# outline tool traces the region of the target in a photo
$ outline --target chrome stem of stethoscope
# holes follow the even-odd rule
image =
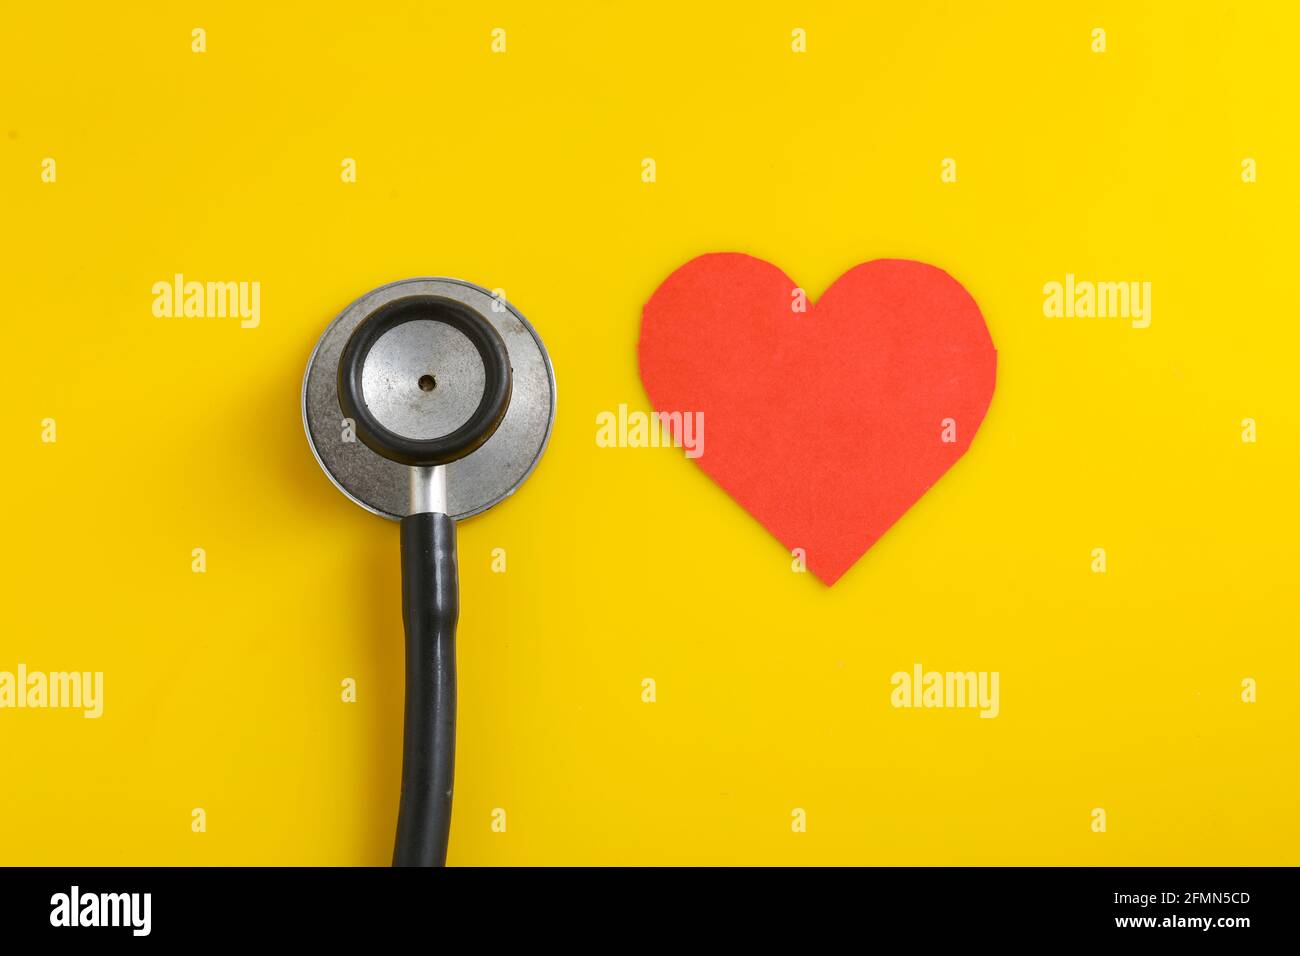
[[[427,513],[448,514],[446,466],[438,466],[414,466],[410,467],[409,486],[409,514],[420,514]]]

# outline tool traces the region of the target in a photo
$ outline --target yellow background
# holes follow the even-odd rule
[[[403,276],[445,274],[504,289],[547,342],[558,374],[559,413],[548,455],[515,499],[461,526],[460,726],[451,864],[777,863],[1300,864],[1297,796],[1295,211],[1297,207],[1295,17],[1280,4],[679,4],[158,4],[5,4],[0,41],[0,188],[3,205],[3,611],[0,670],[104,670],[105,713],[0,710],[0,863],[386,864],[398,790],[402,675],[397,528],[348,503],[322,475],[302,435],[298,393],[307,356],[327,322],[362,291]],[[597,448],[595,414],[645,402],[634,355],[642,304],[668,272],[697,254],[724,249],[768,258],[816,296],[852,264],[878,257],[922,258],[953,273],[981,303],[999,353],[998,391],[972,450],[833,590],[790,570],[789,554],[676,450]],[[918,662],[928,669],[1000,671],[1002,715],[892,709],[889,676]],[[1065,277],[1152,282],[1153,324],[1043,318],[1042,285]],[[153,318],[151,285],[179,271],[193,279],[261,282],[262,323]],[[1258,160],[1258,183],[1241,182],[1242,157]],[[491,28],[507,29],[507,53],[490,52]],[[940,183],[942,158],[957,160],[958,183]],[[1089,570],[1094,547],[1108,549],[1108,573]],[[207,29],[207,53],[191,53],[191,28]],[[791,53],[792,28],[807,29],[808,53]],[[57,159],[57,183],[40,182],[42,158]],[[58,443],[40,442],[43,418],[57,419]],[[340,181],[343,158],[357,159],[358,183]],[[490,573],[496,547],[508,550],[508,573]],[[340,701],[343,678],[357,679],[358,702]],[[642,158],[657,160],[658,182],[641,182]],[[1108,832],[1091,832],[1092,808],[1107,810]],[[1258,443],[1240,440],[1245,417],[1258,420]],[[1240,701],[1245,677],[1258,681],[1258,703]],[[208,572],[191,573],[194,547],[206,548]],[[1091,52],[1093,27],[1107,30],[1107,52]],[[207,810],[207,833],[191,832],[194,807]],[[794,807],[807,810],[807,833],[791,832]],[[640,700],[645,677],[657,681],[657,703]]]

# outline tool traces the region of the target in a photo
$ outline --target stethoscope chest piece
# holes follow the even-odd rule
[[[403,622],[407,642],[402,780],[393,863],[402,867],[444,864],[451,817],[456,711],[455,633],[460,611],[455,522],[486,510],[511,495],[535,468],[547,444],[555,414],[555,381],[548,354],[533,328],[511,305],[480,287],[450,278],[407,279],[372,290],[349,306],[325,329],[309,361],[302,388],[303,423],[314,455],[334,484],[347,496],[371,512],[400,522]]]
[[[324,331],[308,364],[301,395],[305,430],[315,456],[334,484],[353,501],[383,517],[398,520],[410,513],[410,454],[405,461],[383,455],[367,440],[392,436],[407,440],[396,446],[397,453],[424,442],[424,453],[465,426],[477,427],[476,412],[488,400],[487,417],[496,412],[500,391],[485,395],[495,344],[481,333],[483,324],[495,332],[509,365],[508,390],[500,418],[482,444],[444,464],[449,515],[458,520],[478,514],[509,496],[532,473],[546,446],[554,419],[556,390],[551,361],[536,331],[513,306],[480,287],[457,279],[423,278],[398,281],[369,292],[348,306]],[[340,389],[340,374],[353,373]]]

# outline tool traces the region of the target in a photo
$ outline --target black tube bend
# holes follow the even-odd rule
[[[445,514],[423,513],[409,515],[401,521],[402,593],[406,649],[406,679],[402,781],[393,866],[445,866],[451,815],[454,765],[456,704],[455,633],[458,614],[458,581],[455,522]]]

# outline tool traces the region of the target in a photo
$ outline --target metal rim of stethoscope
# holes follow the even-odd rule
[[[546,348],[530,322],[505,299],[480,286],[450,277],[422,277],[399,280],[373,289],[352,302],[329,324],[316,343],[304,373],[301,395],[303,427],[314,457],[329,479],[347,498],[372,513],[396,522],[407,513],[411,467],[383,457],[358,440],[344,440],[336,374],[341,356],[357,327],[384,308],[412,296],[437,297],[472,310],[491,324],[507,346],[513,374],[513,391],[500,425],[486,442],[465,457],[446,465],[450,515],[457,521],[482,513],[513,494],[535,469],[549,441],[556,413],[556,390],[554,370]]]

